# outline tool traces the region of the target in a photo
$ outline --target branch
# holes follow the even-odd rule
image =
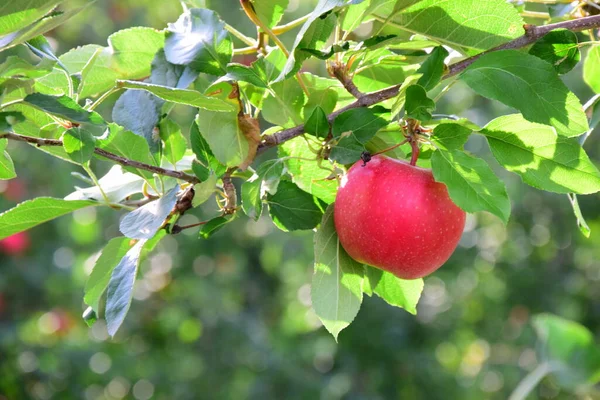
[[[441,79],[446,79],[460,73],[478,59],[481,55],[500,50],[521,48],[533,43],[551,31],[562,28],[574,31],[578,31],[600,27],[600,15],[598,15],[541,26],[525,25],[524,27],[526,32],[523,36],[479,54],[449,65],[447,74]],[[356,101],[332,113],[328,116],[328,120],[331,124],[338,115],[350,109],[362,107],[368,107],[389,99],[397,95],[401,84],[400,84],[375,92],[361,95]],[[265,137],[257,150],[259,154],[270,148],[301,135],[304,133],[304,125],[299,125],[293,128],[286,129]]]
[[[337,62],[333,62],[330,68],[330,72],[335,78],[339,80],[347,91],[357,99],[364,95],[356,86],[352,80],[348,75],[346,71],[346,65]]]
[[[125,158],[109,152],[100,148],[95,148],[94,153],[111,160],[121,165],[126,166],[133,167],[137,169],[144,170],[161,175],[172,177],[178,179],[194,184],[200,183],[200,180],[196,177],[183,172],[166,169]],[[6,139],[24,142],[36,145],[37,147],[48,146],[54,146],[56,147],[63,146],[63,142],[61,140],[32,137],[13,133],[0,133],[0,139]]]

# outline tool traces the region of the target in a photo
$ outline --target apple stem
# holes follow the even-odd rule
[[[419,156],[420,150],[418,144],[416,140],[411,140],[410,142],[412,150],[411,160],[410,161],[410,165],[415,166],[418,158]]]

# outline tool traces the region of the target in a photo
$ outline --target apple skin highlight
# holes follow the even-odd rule
[[[390,272],[403,279],[416,279],[431,274],[446,262],[457,246],[465,225],[466,213],[453,203],[444,184],[435,181],[431,170],[413,166],[406,162],[383,156],[375,156],[363,167],[363,161],[358,161],[342,179],[334,207],[334,222],[341,244],[351,257],[358,261]]]

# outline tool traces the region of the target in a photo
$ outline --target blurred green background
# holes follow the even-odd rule
[[[536,364],[536,338],[529,322],[533,313],[550,312],[580,322],[597,334],[600,329],[600,209],[597,195],[579,198],[593,233],[589,240],[579,234],[567,197],[540,192],[524,185],[517,176],[500,171],[482,138],[473,137],[466,148],[487,158],[505,181],[514,206],[508,227],[489,214],[470,215],[460,246],[446,265],[427,279],[416,317],[377,298],[366,298],[354,323],[341,333],[338,344],[320,325],[310,306],[310,285],[312,270],[312,232],[283,234],[266,218],[255,223],[242,217],[208,240],[198,240],[194,230],[166,238],[143,265],[128,317],[114,340],[108,339],[102,320],[89,330],[81,318],[83,288],[98,252],[108,239],[119,235],[117,222],[123,214],[104,209],[86,209],[37,228],[0,247],[0,399],[399,399],[506,399],[517,384]],[[87,42],[104,45],[111,32],[133,26],[150,26],[161,30],[182,12],[178,1],[124,0],[101,0],[49,35],[58,55]],[[26,199],[41,196],[64,197],[82,183],[68,174],[77,168],[20,143],[9,144],[19,178],[0,182],[0,210],[5,210]],[[474,95],[458,83],[440,102],[437,112],[461,115],[481,124],[510,110]],[[254,29],[242,13],[237,0],[199,1],[217,10],[225,21],[251,36]],[[531,399],[572,399],[575,395],[562,391],[550,376],[531,394]],[[585,102],[593,94],[583,85],[580,66],[566,76],[567,85]],[[317,1],[292,0],[284,23],[309,11]],[[184,217],[190,223],[213,215],[217,208],[211,204]],[[600,160],[600,141],[593,134],[585,145],[592,159]],[[176,116],[187,128],[193,115],[190,110],[176,108]],[[95,160],[94,168],[102,175],[111,165]],[[26,54],[23,48],[1,54],[0,61],[9,54]],[[110,101],[99,110],[108,116]]]

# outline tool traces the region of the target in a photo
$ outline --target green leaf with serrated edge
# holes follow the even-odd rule
[[[227,223],[231,222],[235,217],[228,217],[220,216],[212,219],[202,226],[201,231],[200,229],[199,236],[202,238],[207,239],[214,234],[224,227]]]
[[[151,154],[147,141],[143,137],[136,135],[130,131],[126,130],[115,124],[109,124],[109,138],[102,140],[97,140],[97,146],[107,151],[122,157],[151,165],[157,165]],[[151,172],[133,167],[125,166],[124,169],[134,173],[148,180],[153,180],[153,173]]]
[[[264,161],[257,170],[255,175],[249,180],[242,184],[242,207],[245,213],[251,218],[258,220],[262,213],[262,199],[263,191],[272,194],[276,194],[279,183],[284,171],[284,164],[282,159]]]
[[[436,126],[431,137],[431,140],[449,150],[462,150],[469,137],[472,132],[472,129],[459,124],[451,122],[452,123],[442,123]],[[473,126],[478,130],[481,128]]]
[[[421,78],[417,81],[417,85],[421,86],[427,91],[433,89],[439,82],[445,70],[445,65],[444,61],[449,53],[444,47],[440,46],[434,48],[427,59],[422,65],[417,72],[422,74]]]
[[[581,54],[578,43],[577,35],[569,30],[563,29],[551,31],[536,42],[529,51],[529,53],[546,61],[552,65],[559,74],[564,74],[572,70],[581,59]]]
[[[590,87],[596,93],[600,93],[600,46],[593,46],[588,52],[584,63],[583,70],[583,76],[584,80]]]
[[[25,80],[14,78],[9,78],[7,79],[0,79],[0,107],[4,108],[6,104],[13,103],[23,99],[28,95],[34,92],[34,80]]]
[[[99,312],[99,302],[108,285],[110,278],[112,272],[132,246],[132,240],[125,237],[118,237],[110,240],[104,248],[96,261],[91,273],[85,286],[84,295],[84,300],[87,305],[91,306],[93,310],[97,313]]]
[[[494,157],[505,168],[520,175],[524,182],[539,189],[559,193],[567,193],[588,194],[600,191],[600,172],[589,159],[587,155],[576,139],[556,135],[553,128],[545,125],[537,124],[527,121],[518,113],[497,118],[484,127],[481,133],[486,136]]]
[[[5,180],[12,179],[16,177],[16,173],[14,167],[14,165],[10,156],[5,150],[8,143],[8,139],[0,139],[0,180]]]
[[[539,58],[514,50],[502,50],[483,55],[464,71],[459,77],[465,82],[476,92],[485,97],[497,100],[520,111],[527,120],[543,124],[554,126],[559,135],[571,137],[579,135],[588,130],[588,122],[579,100],[565,85],[560,79],[552,66]]]
[[[403,134],[398,126],[397,131],[380,130],[364,147],[372,154],[385,150],[385,154],[393,158],[400,159],[406,158],[406,155],[401,146],[395,148],[391,150],[386,150],[404,140]]]
[[[308,98],[303,111],[305,118],[309,117],[318,106],[325,112],[325,114],[329,114],[333,112],[335,108],[337,102],[338,96],[337,92],[331,89],[326,89],[322,90],[316,90],[310,91]]]
[[[303,191],[291,181],[280,181],[277,191],[274,195],[268,194],[267,201],[271,217],[276,226],[284,231],[311,229],[317,226],[321,219],[323,212],[316,198],[312,195]]]
[[[359,160],[363,152],[366,151],[366,146],[362,143],[357,140],[354,136],[347,136],[341,140],[332,148],[328,158],[341,164],[351,164]]]
[[[176,22],[168,25],[164,49],[167,60],[173,64],[190,66],[193,70],[219,76],[226,74],[226,66],[231,60],[233,49],[231,39],[224,23],[213,10],[193,8],[183,13]]]
[[[281,19],[285,11],[288,6],[289,0],[260,0],[258,1],[253,1],[252,5],[256,14],[260,20],[270,28],[274,27]]]
[[[0,66],[0,78],[9,78],[14,76],[18,76],[28,78],[39,78],[51,72],[55,63],[47,59],[40,61],[37,65],[33,65],[19,57],[15,56],[9,56]]]
[[[235,63],[231,63],[227,65],[227,76],[232,79],[237,81],[241,81],[250,83],[255,86],[263,88],[268,88],[268,83],[266,75],[262,69],[255,68],[252,66],[248,66],[241,64]]]
[[[538,346],[538,358],[543,362],[549,364],[550,372],[557,377],[559,386],[572,390],[595,384],[600,380],[600,349],[594,340],[594,335],[584,325],[550,314],[538,314],[533,317],[532,322],[540,342]]]
[[[312,112],[305,122],[304,127],[305,132],[312,135],[316,136],[320,138],[326,138],[329,134],[330,130],[330,126],[325,111],[318,105]]]
[[[6,211],[0,215],[0,239],[3,239],[14,234],[21,232],[56,218],[70,213],[76,210],[91,206],[97,206],[102,204],[92,201],[69,201],[56,198],[44,197],[40,197],[35,199],[26,201],[19,204],[15,207]]]
[[[367,0],[347,8],[343,16],[340,24],[343,30],[349,32],[353,31],[363,23],[371,20],[370,15],[375,14],[382,10],[387,6],[393,5],[398,0]]]
[[[195,121],[202,136],[208,144],[216,159],[224,165],[231,167],[239,165],[246,159],[249,149],[248,141],[241,130],[238,121],[238,112],[216,112],[199,109]]]
[[[329,14],[326,18],[319,18],[323,15],[336,8],[347,4],[351,2],[346,0],[320,0],[298,33],[285,66],[281,73],[275,81],[282,81],[293,74],[299,71],[303,61],[310,57],[309,53],[299,50],[303,48],[318,49],[326,42],[334,28],[336,23],[336,17],[334,13]]]
[[[504,183],[498,178],[484,160],[470,156],[459,150],[448,150],[440,147],[431,157],[431,164],[435,180],[446,185],[452,201],[466,212],[487,211],[497,216],[506,224],[510,215],[511,207]]]
[[[365,275],[364,287],[369,289],[367,294],[375,293],[390,305],[402,308],[415,316],[417,312],[416,307],[424,287],[423,279],[405,280],[401,279],[389,272],[385,271],[364,264],[365,271]]]
[[[319,76],[306,72],[301,72],[300,74],[305,85],[310,93],[314,91],[331,90],[336,92],[338,96],[336,108],[341,108],[357,100],[347,91],[338,80]]]
[[[273,124],[286,128],[290,128],[299,125],[303,122],[302,112],[305,102],[305,95],[296,78],[294,78],[272,84],[271,89],[268,94],[263,103],[262,115],[264,119]]]
[[[353,81],[359,90],[364,93],[374,92],[397,84],[399,82],[403,82],[407,76],[413,74],[418,67],[417,65],[406,65],[396,62],[384,62],[373,64],[363,68],[354,76]]]
[[[95,139],[92,133],[84,127],[75,127],[66,131],[63,137],[63,147],[71,159],[79,164],[83,164],[89,161],[94,154],[95,146]]]
[[[6,1],[0,8],[0,37],[9,33],[14,32],[26,27],[37,20],[42,17],[56,6],[64,0],[33,0],[25,2],[13,1]]]
[[[398,94],[393,101],[391,113],[392,117],[394,117],[400,113],[405,105],[406,97],[406,92],[407,88],[416,83],[421,76],[420,74],[415,73],[415,74],[408,76],[402,83],[399,90]]]
[[[194,189],[195,193],[192,202],[192,207],[197,207],[205,202],[215,193],[216,189],[217,179],[216,175],[211,173],[206,180],[198,184],[194,185]]]
[[[587,238],[590,238],[591,230],[584,217],[579,206],[578,200],[576,194],[567,194],[572,207],[574,214],[576,218],[578,227],[581,233]]]
[[[151,202],[128,213],[120,222],[119,229],[123,235],[132,239],[149,239],[153,237],[164,224],[167,218],[173,210],[177,202],[177,195],[179,191],[179,185],[176,186],[157,200]]]
[[[145,90],[166,101],[177,103],[214,111],[233,111],[235,107],[217,98],[206,96],[199,92],[193,90],[183,89],[179,89],[142,82],[132,81],[118,81],[117,84],[121,87],[131,89]]]
[[[429,121],[432,117],[431,113],[435,108],[435,102],[427,96],[427,94],[424,88],[418,85],[410,85],[406,91],[406,104],[405,102],[406,113],[409,118],[413,118],[422,121]]]
[[[327,179],[332,176],[334,171],[330,162],[324,160],[319,162],[316,155],[311,151],[306,142],[301,138],[297,138],[286,142],[279,146],[279,157],[285,159],[285,164],[288,171],[292,177],[292,181],[299,187],[306,192],[312,194],[328,204],[333,203],[337,194],[338,183],[336,179]]]
[[[371,108],[357,108],[348,110],[337,116],[333,123],[332,132],[334,138],[349,136],[354,136],[359,142],[364,144],[370,140],[379,130],[387,125],[388,121],[382,117],[389,111],[379,105]]]
[[[517,9],[503,0],[425,0],[421,1],[403,0],[397,4],[389,3],[377,12],[377,20],[385,20],[391,15],[389,25],[408,32],[424,35],[431,39],[455,48],[465,48],[467,52],[474,53],[494,47],[524,34],[523,21]]]
[[[353,321],[359,311],[362,301],[364,274],[364,269],[363,265],[352,259],[343,248],[338,239],[333,220],[333,205],[329,205],[323,217],[321,224],[315,235],[314,241],[315,257],[315,272],[313,276],[311,288],[311,296],[313,309],[328,331],[337,339],[339,333]]]
[[[27,95],[24,100],[26,102],[41,110],[67,120],[80,123],[89,123],[98,125],[102,125],[106,124],[103,118],[97,113],[93,111],[88,111],[84,109],[72,99],[66,96],[51,96],[38,93]]]
[[[114,269],[111,274],[106,292],[107,296],[105,314],[108,332],[110,336],[114,336],[122,324],[131,304],[134,283],[137,274],[140,261],[140,255],[146,240],[140,240],[129,250]]]
[[[170,119],[163,119],[159,125],[160,136],[163,142],[163,155],[168,162],[172,165],[175,166],[177,162],[181,160],[183,157],[187,148],[187,142],[181,131],[181,129],[177,123]]]

